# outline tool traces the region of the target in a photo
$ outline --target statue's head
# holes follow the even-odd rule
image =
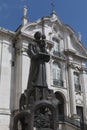
[[[41,32],[37,31],[34,35],[34,37],[36,40],[40,40],[41,36]]]

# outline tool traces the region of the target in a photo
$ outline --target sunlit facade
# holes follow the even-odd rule
[[[83,130],[82,127],[83,121],[85,125],[87,122],[87,70],[86,66],[87,58],[87,51],[85,47],[83,45],[80,38],[76,36],[74,32],[71,28],[71,27],[67,25],[63,25],[59,19],[56,15],[57,14],[53,11],[50,16],[43,17],[34,22],[29,22],[26,17],[27,13],[27,9],[25,9],[23,14],[22,23],[20,27],[14,32],[3,28],[0,28],[0,130],[12,130],[13,120],[14,116],[19,110],[19,102],[20,96],[24,91],[27,87],[28,76],[29,74],[30,60],[28,56],[27,55],[26,50],[29,43],[34,43],[34,37],[35,32],[40,31],[40,32],[46,34],[47,49],[50,54],[51,59],[50,60],[46,65],[47,78],[48,88],[53,90],[55,94],[55,97],[58,99],[59,103],[58,107],[59,125],[59,130],[77,130],[77,127]]]

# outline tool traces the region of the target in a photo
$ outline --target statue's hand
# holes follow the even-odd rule
[[[28,48],[27,52],[28,56],[32,59],[37,59],[39,55],[39,50],[35,47],[37,46],[30,43],[28,46]]]

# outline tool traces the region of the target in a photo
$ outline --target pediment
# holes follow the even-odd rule
[[[29,23],[21,29],[21,32],[25,33],[25,34],[33,36],[36,31],[40,31],[42,27],[41,24],[33,23]]]
[[[62,40],[63,43],[61,44],[67,44],[65,45],[62,46],[68,46],[68,48],[65,48],[66,53],[68,53],[76,55],[80,57],[85,57],[86,60],[87,58],[87,51],[81,43],[81,41],[80,43],[74,33],[73,29],[68,26],[63,25],[60,21],[56,16],[52,16],[54,17],[43,17],[43,20],[42,18],[38,20],[35,22],[29,23],[24,26],[21,28],[21,32],[25,34],[33,37],[35,33],[35,32],[39,31],[43,33],[44,32],[46,36],[46,38],[47,40],[52,42],[52,37],[54,36],[58,38],[59,40],[63,39]],[[69,41],[68,44],[66,40],[66,43],[65,40],[68,35],[69,39],[68,40]],[[67,35],[66,34],[67,32]]]
[[[40,31],[43,32],[43,29],[47,31],[44,32],[52,33],[56,33],[60,30],[59,29],[62,25],[60,21],[57,17],[56,15],[51,15],[53,16],[47,16],[37,20],[36,22],[29,23],[27,24],[21,28],[21,32],[25,33],[26,34],[32,35],[33,37],[33,35],[36,31]]]

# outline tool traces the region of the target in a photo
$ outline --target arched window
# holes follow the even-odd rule
[[[53,51],[54,54],[58,54],[60,52],[59,41],[58,39],[53,37],[53,40],[52,38],[54,46]]]
[[[61,68],[60,64],[59,64],[55,62],[53,62],[52,72],[53,74],[53,85],[63,86],[62,85],[62,81]]]

